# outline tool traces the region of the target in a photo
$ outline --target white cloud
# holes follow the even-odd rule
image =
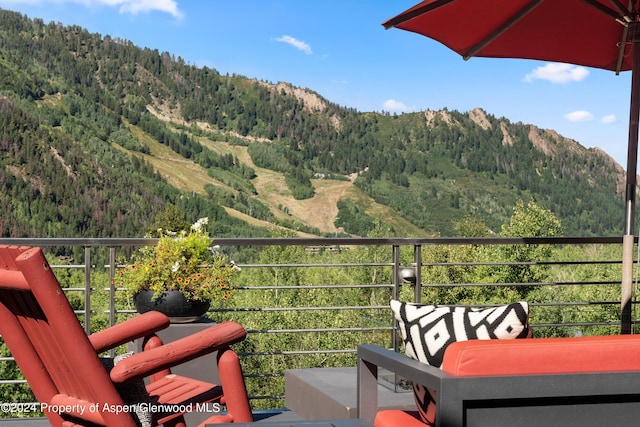
[[[538,67],[524,77],[524,82],[532,82],[537,79],[550,81],[552,83],[564,83],[581,81],[589,75],[589,71],[584,67],[569,64],[557,63],[549,63],[545,65]]]
[[[568,113],[564,117],[564,118],[572,122],[577,122],[592,121],[594,118],[592,114],[587,111],[583,110],[579,110]]]
[[[405,104],[399,101],[393,99],[389,99],[383,103],[383,109],[390,112],[400,112],[405,111],[409,109]]]
[[[275,39],[276,41],[286,43],[304,52],[309,55],[312,54],[312,50],[310,46],[306,43],[293,37],[286,35],[281,36]]]
[[[40,5],[48,3],[58,4],[69,3],[78,4],[87,7],[96,7],[101,6],[114,7],[118,7],[119,13],[135,15],[139,13],[146,13],[156,11],[168,13],[177,18],[182,19],[184,15],[179,8],[176,0],[4,0],[3,3],[16,4],[38,4]]]
[[[176,0],[99,0],[108,4],[111,3],[120,6],[119,13],[130,13],[134,15],[141,12],[144,13],[155,11],[166,12],[177,18],[183,18],[183,13],[179,9]]]
[[[615,115],[611,114],[611,115],[604,116],[601,120],[602,123],[607,124],[617,123],[617,118]]]

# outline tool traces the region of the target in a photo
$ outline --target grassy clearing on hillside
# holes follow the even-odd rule
[[[209,184],[226,187],[229,191],[233,190],[208,176],[206,169],[198,165],[192,161],[188,160],[176,153],[168,147],[158,142],[143,131],[139,127],[126,123],[135,138],[148,146],[151,152],[151,156],[140,153],[135,153],[136,155],[141,156],[155,168],[161,175],[167,179],[170,184],[181,190],[190,192],[194,191],[201,194],[205,194],[204,185]]]
[[[201,143],[220,154],[231,153],[243,163],[251,167],[256,171],[257,177],[252,181],[258,192],[258,200],[268,206],[277,217],[287,220],[294,219],[325,232],[336,232],[335,221],[338,215],[337,202],[343,198],[351,199],[373,217],[379,217],[386,223],[392,223],[398,235],[425,236],[425,232],[407,221],[399,217],[397,213],[388,207],[379,204],[361,191],[350,181],[324,180],[316,179],[312,180],[316,194],[313,198],[304,200],[295,200],[286,185],[282,174],[266,169],[256,167],[248,153],[246,147],[231,145],[225,142],[213,142],[202,138]],[[287,214],[282,211],[286,208]]]
[[[326,180],[316,179],[312,180],[315,191],[315,197],[304,200],[296,200],[287,186],[283,174],[267,169],[257,167],[253,162],[245,146],[232,145],[223,141],[213,141],[205,137],[192,136],[204,146],[220,155],[231,154],[244,164],[254,169],[256,176],[251,182],[257,191],[256,199],[267,206],[276,218],[286,221],[298,222],[326,233],[334,233],[338,231],[334,223],[338,215],[337,202],[344,198],[350,199],[360,206],[372,217],[380,218],[386,223],[393,224],[397,235],[424,236],[425,232],[400,217],[391,209],[377,203],[354,186],[351,181]],[[136,138],[149,147],[151,155],[137,154],[141,156],[166,178],[170,184],[181,190],[203,194],[205,183],[222,187],[235,194],[233,189],[209,176],[206,170],[192,161],[185,159],[166,146],[159,143],[139,128],[127,123],[128,127]],[[251,222],[252,218],[233,209],[225,208],[229,214],[259,226],[271,226],[266,221]]]

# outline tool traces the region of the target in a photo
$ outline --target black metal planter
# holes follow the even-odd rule
[[[143,290],[136,293],[134,297],[134,304],[138,313],[144,313],[150,311],[158,311],[168,316],[172,323],[188,323],[197,321],[202,318],[210,307],[210,301],[200,301],[188,300],[180,291],[170,291],[164,292],[157,298],[153,300],[154,292],[150,290]]]

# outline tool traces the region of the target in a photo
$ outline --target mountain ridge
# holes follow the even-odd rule
[[[13,237],[139,236],[153,225],[153,218],[170,202],[190,217],[209,216],[216,222],[216,236],[268,236],[276,226],[301,235],[366,235],[381,232],[398,235],[454,235],[459,222],[471,217],[486,224],[488,229],[498,233],[518,199],[533,200],[552,211],[561,220],[567,234],[614,235],[622,231],[624,170],[600,149],[588,149],[554,131],[496,117],[478,107],[465,113],[447,109],[403,114],[360,112],[331,102],[312,90],[235,75],[222,75],[212,68],[191,66],[170,53],[138,47],[126,41],[88,32],[82,28],[35,20],[0,9],[0,108],[6,113],[0,151],[0,187],[8,196],[0,204],[8,214],[0,221],[0,234]]]

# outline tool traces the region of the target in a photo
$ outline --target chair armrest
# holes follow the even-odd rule
[[[98,354],[133,340],[151,335],[160,330],[167,328],[170,322],[168,317],[161,313],[155,311],[151,311],[132,318],[101,331],[92,334],[88,336],[89,340]]]
[[[378,367],[389,370],[405,378],[419,383],[436,391],[440,390],[443,379],[449,378],[452,376],[439,369],[409,358],[403,355],[376,345],[366,344],[357,346],[357,355],[358,359],[357,368],[357,394],[358,416],[372,424],[378,409]]]
[[[111,371],[110,375],[112,380],[117,383],[121,383],[136,380],[218,350],[224,349],[235,343],[242,341],[246,336],[246,331],[243,326],[235,322],[228,321],[210,327],[202,331],[172,342],[164,344],[158,347],[134,354],[118,363]]]
[[[429,388],[436,389],[441,382],[443,378],[450,378],[454,376],[445,372],[440,369],[426,364],[410,358],[404,355],[376,345],[365,344],[358,346],[358,358],[377,366],[391,371],[397,374],[420,383]]]

